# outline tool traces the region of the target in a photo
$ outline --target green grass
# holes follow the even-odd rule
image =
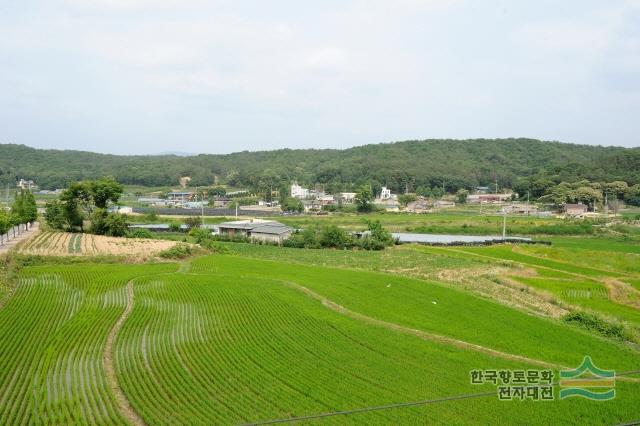
[[[49,266],[25,268],[20,275],[20,280],[14,295],[0,311],[0,418],[4,424],[40,423],[57,424],[89,423],[98,424],[123,424],[124,420],[117,411],[114,398],[106,384],[103,368],[103,349],[107,335],[126,304],[125,282],[140,274],[175,270],[175,265],[114,266],[92,265],[90,266]]]
[[[340,214],[325,216],[315,216],[311,215],[282,217],[277,219],[291,226],[302,228],[315,224],[325,224],[330,223],[351,230],[359,230],[366,229],[366,220],[379,220],[386,229],[396,232],[436,233],[478,235],[496,235],[502,233],[503,216],[491,211],[481,214],[475,209],[457,209],[452,211],[421,214],[393,213],[377,213],[364,215],[350,214]],[[553,218],[542,218],[522,216],[507,216],[507,231],[509,235],[547,234],[551,235],[564,234],[588,234],[593,232],[590,222],[576,222]]]
[[[312,256],[323,254],[322,262],[332,263],[352,254],[335,251],[276,251],[274,247],[261,247],[272,256],[286,252],[279,262],[254,259],[254,246],[246,245],[243,255],[214,255],[196,259],[179,274],[177,264],[114,265],[78,264],[22,267],[17,290],[0,312],[0,417],[3,423],[94,424],[125,424],[102,367],[107,336],[127,304],[126,282],[134,280],[134,307],[115,340],[114,357],[118,383],[134,410],[148,424],[233,424],[493,390],[469,384],[470,369],[533,368],[525,364],[422,339],[342,315],[282,281],[297,282],[357,312],[413,328],[432,331],[510,352],[575,366],[586,352],[603,368],[629,369],[639,365],[639,353],[558,322],[538,318],[431,282],[366,271],[309,266]],[[549,402],[501,402],[492,397],[324,419],[329,424],[494,423],[497,415],[514,423],[552,424],[619,423],[632,419],[640,402],[639,383],[617,382],[617,399],[603,404],[577,399]],[[417,263],[422,253],[402,248],[383,258],[383,253],[356,255],[362,268],[376,268],[405,256]],[[467,266],[469,261],[440,257],[431,260],[433,268]],[[307,264],[288,262],[295,252],[305,253]]]
[[[511,261],[527,265],[558,270],[566,273],[592,277],[613,277],[621,275],[614,271],[610,271],[575,265],[575,264],[557,261],[549,258],[542,258],[514,251],[512,245],[497,245],[486,247],[463,247],[457,248],[454,250],[487,257],[491,257],[503,260]]]
[[[210,256],[197,259],[193,262],[192,272],[228,274],[241,270],[249,281],[257,277],[266,277],[298,283],[354,311],[387,321],[422,330],[438,333],[507,352],[567,365],[575,364],[583,355],[588,353],[605,363],[622,368],[631,368],[640,361],[640,356],[622,347],[573,330],[557,322],[527,315],[519,311],[436,283],[384,274],[307,266],[301,267],[288,264],[229,256]]]
[[[631,253],[640,254],[640,240],[628,237],[591,237],[587,238],[581,237],[550,237],[549,240],[555,248],[597,251]]]
[[[273,260],[304,265],[323,266],[338,268],[361,269],[369,271],[398,273],[423,278],[435,278],[440,270],[470,268],[483,264],[474,258],[453,258],[441,255],[427,256],[413,249],[413,246],[405,245],[393,246],[381,251],[317,249],[303,249],[243,243],[230,243],[220,242],[220,244],[232,252],[244,257]]]
[[[579,246],[573,243],[567,249],[543,246],[516,246],[506,245],[502,246],[445,248],[433,247],[414,247],[414,250],[431,255],[446,255],[452,258],[464,258],[470,256],[488,263],[510,261],[535,270],[537,276],[511,276],[512,279],[537,289],[549,292],[559,300],[574,307],[592,311],[623,321],[630,321],[634,327],[640,326],[640,311],[630,306],[624,305],[610,299],[606,287],[601,280],[613,278],[637,287],[639,282],[638,273],[638,264],[633,261],[637,255],[614,250],[605,254],[599,250],[584,250],[579,247],[591,247],[587,239]]]
[[[638,326],[640,326],[640,310],[611,301],[604,286],[590,281],[573,280],[569,281],[563,280],[555,280],[547,278],[538,278],[522,277],[517,279],[518,281],[536,288],[548,291],[555,295],[561,300],[575,306],[602,313],[608,316],[635,323]]]

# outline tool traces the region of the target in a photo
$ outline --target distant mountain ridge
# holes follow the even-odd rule
[[[346,149],[285,149],[251,152],[247,151],[221,155],[202,154],[185,157],[173,154],[151,155],[123,155],[101,154],[84,151],[37,149],[15,144],[0,144],[0,182],[13,184],[19,178],[32,179],[42,188],[64,187],[70,181],[110,175],[124,183],[152,186],[177,185],[180,176],[191,176],[191,185],[209,185],[217,181],[237,186],[255,187],[262,184],[281,185],[294,180],[307,185],[321,183],[335,189],[350,188],[369,182],[386,185],[396,190],[423,185],[440,185],[443,181],[449,190],[493,183],[497,178],[501,187],[510,186],[519,178],[540,176],[557,181],[587,179],[594,181],[624,180],[631,184],[640,183],[640,148],[609,147],[571,144],[519,138],[512,139],[426,140],[364,145]]]

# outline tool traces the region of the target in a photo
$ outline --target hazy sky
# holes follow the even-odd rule
[[[154,153],[174,151],[218,153],[285,147],[347,147],[362,144],[424,138],[529,137],[578,143],[640,146],[640,1],[550,1],[396,0],[381,1],[115,0],[0,0],[0,143],[19,143],[37,147],[78,149],[117,153]]]

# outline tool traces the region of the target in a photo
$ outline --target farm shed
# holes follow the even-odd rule
[[[222,223],[217,226],[219,235],[234,237],[245,237],[261,241],[269,242],[282,243],[285,239],[289,237],[294,229],[276,221],[254,220],[242,220],[240,221],[235,221]]]

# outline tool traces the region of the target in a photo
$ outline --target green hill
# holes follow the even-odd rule
[[[497,178],[500,187],[511,187],[518,177],[545,177],[557,182],[584,179],[595,181],[625,180],[630,184],[640,183],[640,148],[607,147],[569,144],[528,139],[474,139],[470,140],[428,140],[366,145],[343,150],[329,149],[287,149],[252,152],[245,151],[226,155],[200,155],[188,157],[172,155],[124,156],[65,150],[39,150],[22,145],[0,144],[0,182],[11,183],[20,178],[32,179],[42,188],[64,187],[68,181],[112,175],[123,183],[151,186],[177,185],[180,176],[192,176],[192,185],[210,185],[216,180],[236,186],[256,188],[261,185],[284,185],[293,180],[309,185],[317,183],[325,184],[327,189],[332,191],[352,188],[364,182],[388,186],[395,190],[424,185],[441,187],[443,180],[448,190],[492,184]]]

